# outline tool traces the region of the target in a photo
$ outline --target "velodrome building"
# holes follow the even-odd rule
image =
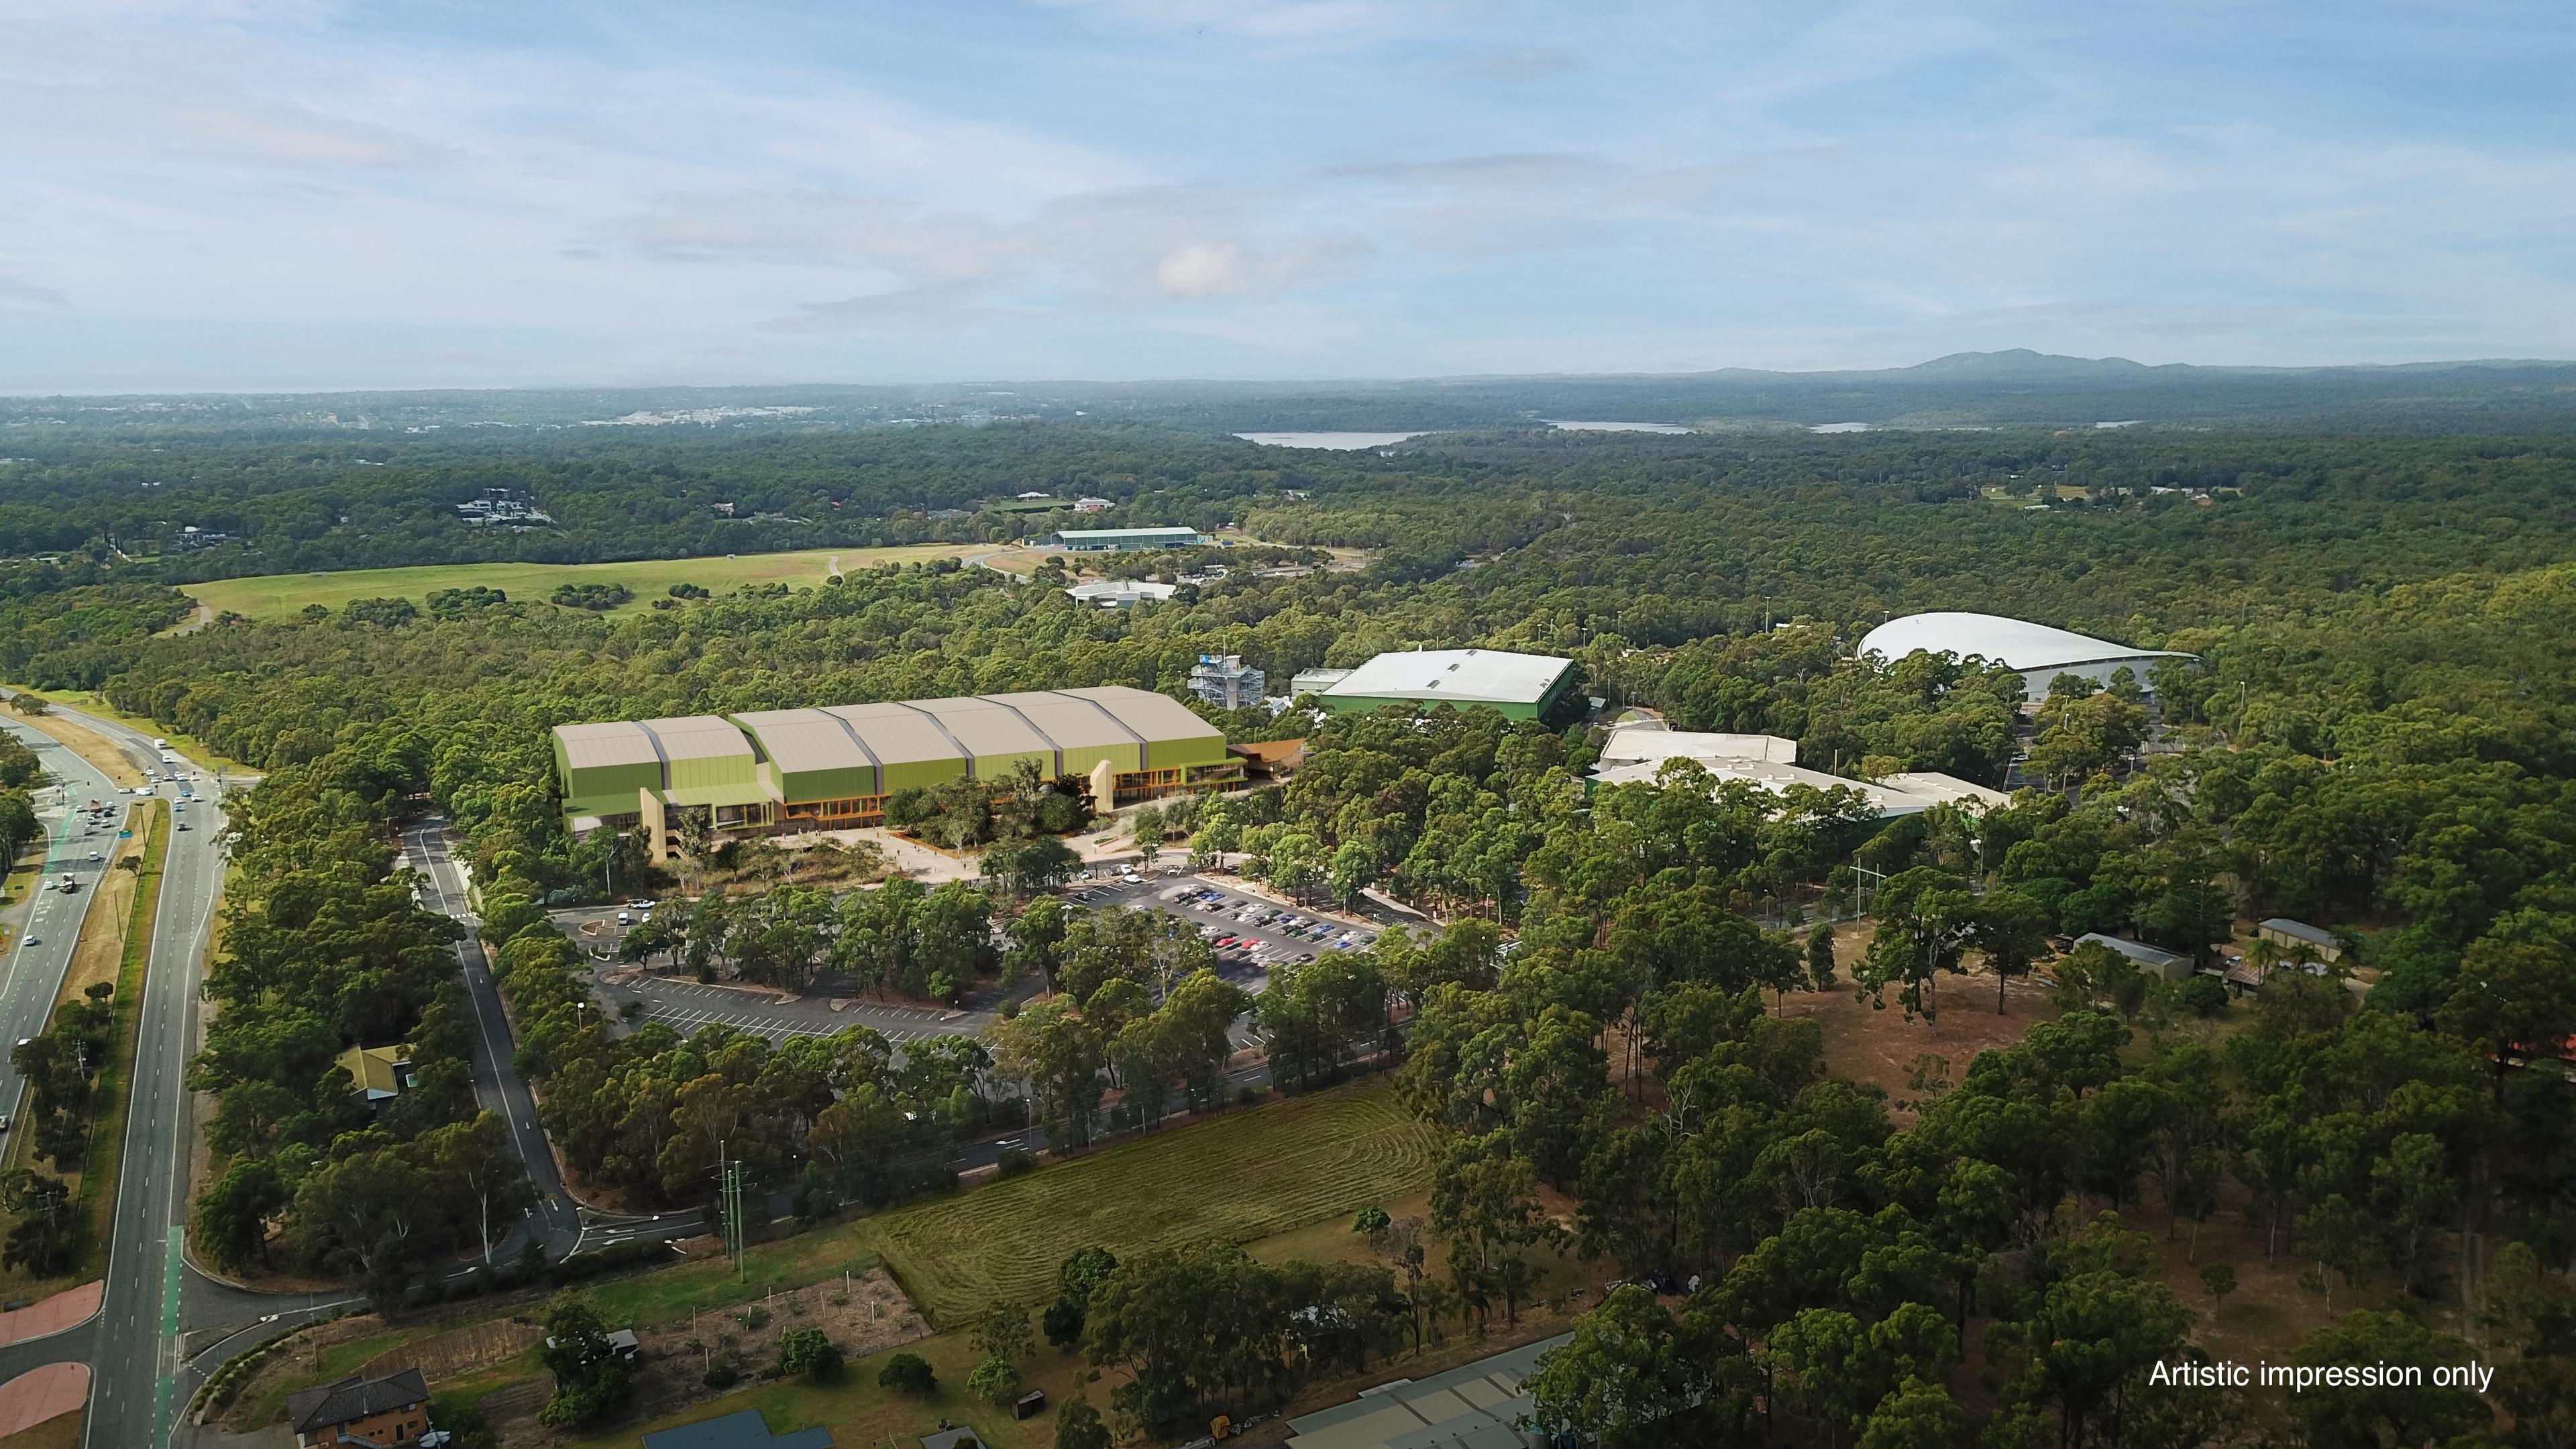
[[[1047,779],[1080,778],[1097,809],[1241,782],[1243,761],[1228,754],[1221,733],[1174,699],[1130,686],[1099,687],[556,726],[552,734],[565,818],[575,832],[647,824],[657,864],[667,856],[674,813],[701,810],[720,837],[881,825],[887,797],[905,789],[972,780],[1001,784],[1021,761],[1033,761]]]
[[[2175,651],[2141,649],[2019,619],[1972,612],[1927,612],[1895,618],[1869,631],[1860,642],[1857,653],[1892,663],[1917,652],[1946,653],[1965,659],[1980,656],[2022,673],[2026,697],[2034,702],[2045,698],[2056,676],[2073,673],[2106,687],[2120,668],[2129,668],[2143,691],[2153,693],[2152,669],[2165,659],[2195,660],[2197,656]]]

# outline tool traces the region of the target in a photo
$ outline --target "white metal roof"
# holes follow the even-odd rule
[[[1906,793],[1932,800],[1962,805],[1975,812],[1994,806],[2009,804],[2011,797],[2006,793],[1940,772],[1923,771],[1894,773],[1882,777],[1879,783]]]
[[[1894,662],[1918,651],[1982,657],[2021,671],[2118,660],[2189,656],[2170,651],[2140,649],[2026,621],[1981,613],[1959,612],[1927,612],[1893,619],[1870,631],[1860,642],[1858,653]]]
[[[1604,765],[1658,761],[1676,756],[1704,759],[1728,758],[1795,764],[1799,753],[1796,741],[1771,735],[1677,731],[1650,724],[1630,724],[1614,727],[1600,750],[1599,761]]]
[[[1380,653],[1322,692],[1332,698],[1392,698],[1473,703],[1537,703],[1573,665],[1569,659],[1490,650],[1470,649]]]
[[[1785,794],[1791,786],[1802,785],[1822,791],[1838,788],[1855,789],[1880,816],[1889,818],[1923,813],[1937,801],[1888,786],[1836,776],[1789,764],[1737,758],[1698,758],[1694,761],[1719,781],[1740,780],[1775,795]],[[1602,785],[1657,782],[1666,762],[1654,761],[1610,766],[1596,770],[1591,778]]]

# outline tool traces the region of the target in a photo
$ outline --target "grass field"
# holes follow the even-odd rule
[[[1288,1101],[1151,1136],[950,1197],[880,1214],[853,1225],[934,1324],[957,1325],[997,1304],[1037,1304],[1052,1296],[1061,1260],[1080,1247],[1098,1243],[1119,1254],[1211,1238],[1247,1242],[1410,1194],[1428,1181],[1436,1159],[1437,1138],[1401,1110],[1389,1085],[1373,1082]]]
[[[185,592],[219,612],[231,611],[255,619],[281,619],[315,603],[334,610],[359,598],[402,597],[421,604],[430,591],[477,585],[501,589],[514,601],[542,602],[559,584],[624,584],[637,596],[624,610],[642,609],[676,583],[692,583],[719,593],[747,584],[785,583],[792,587],[820,585],[831,570],[855,571],[886,562],[913,562],[988,551],[994,546],[937,544],[868,549],[860,548],[590,564],[485,563],[246,577],[183,586]]]

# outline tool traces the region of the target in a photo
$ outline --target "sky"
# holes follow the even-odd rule
[[[0,0],[0,392],[1181,378],[1328,378],[1905,366],[1951,352],[2015,347],[2162,362],[2294,365],[2576,355],[2576,8],[2562,0],[1781,3],[1455,0],[913,0],[902,4],[515,0]]]

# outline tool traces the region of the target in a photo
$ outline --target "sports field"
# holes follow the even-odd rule
[[[866,549],[837,549],[590,564],[482,563],[247,577],[184,586],[184,591],[218,612],[230,611],[255,619],[281,619],[316,603],[334,611],[356,598],[401,597],[421,605],[432,591],[477,585],[503,590],[513,601],[542,602],[560,584],[624,584],[636,597],[619,611],[642,609],[676,583],[692,583],[718,594],[745,584],[785,583],[792,587],[820,585],[832,570],[855,571],[886,562],[909,562],[995,551],[996,545],[934,544]]]
[[[946,1198],[884,1213],[855,1225],[934,1324],[956,1326],[998,1304],[1037,1305],[1053,1296],[1062,1260],[1082,1246],[1098,1244],[1119,1255],[1211,1238],[1245,1242],[1417,1193],[1430,1179],[1439,1149],[1436,1134],[1403,1111],[1387,1083],[1376,1081],[1224,1115],[1214,1120],[1149,1136]]]

